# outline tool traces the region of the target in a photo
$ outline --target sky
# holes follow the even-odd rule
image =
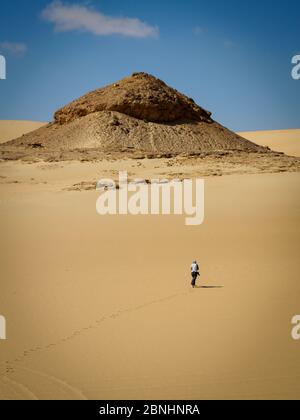
[[[6,59],[6,80],[0,80],[0,119],[50,121],[57,109],[87,92],[114,82],[137,71],[144,71],[152,74],[196,101],[201,106],[211,111],[214,119],[235,131],[300,128],[300,80],[295,80],[291,77],[292,57],[300,53],[300,0],[143,0],[60,0],[0,0],[0,53]]]

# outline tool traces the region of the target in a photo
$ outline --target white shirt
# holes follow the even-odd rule
[[[198,272],[199,269],[198,264],[194,263],[191,265],[191,271],[194,272]]]

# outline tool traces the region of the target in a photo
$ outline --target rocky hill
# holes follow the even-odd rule
[[[212,118],[211,113],[199,106],[191,99],[168,86],[162,81],[146,73],[136,73],[131,76],[111,85],[91,92],[74,101],[55,112],[53,122],[48,125],[9,142],[0,147],[0,157],[5,158],[10,154],[19,157],[26,155],[48,156],[50,152],[61,152],[81,150],[94,150],[94,154],[107,152],[114,153],[122,152],[163,154],[168,153],[173,155],[199,153],[219,153],[223,151],[235,151],[269,153],[269,149],[255,144],[239,136],[216,122]]]

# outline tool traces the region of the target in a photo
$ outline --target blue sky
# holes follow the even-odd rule
[[[300,0],[225,0],[153,0],[149,1],[125,0],[56,1],[48,0],[2,0],[0,7],[0,54],[5,56],[7,64],[7,80],[0,80],[0,119],[23,119],[49,121],[56,109],[86,92],[110,83],[136,71],[144,71],[153,74],[194,99],[198,103],[212,112],[215,119],[234,130],[249,130],[295,128],[300,128],[300,80],[296,81],[291,78],[292,57],[300,52],[300,32],[299,28]]]

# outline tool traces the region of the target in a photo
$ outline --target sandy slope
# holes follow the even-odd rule
[[[291,156],[296,156],[300,157],[300,129],[292,129],[290,130],[264,131],[240,132],[238,134],[245,138],[262,146],[267,146],[276,151],[281,151]],[[30,121],[10,121],[0,120],[0,143],[3,143],[35,130],[47,124],[46,123]]]
[[[281,151],[291,156],[300,156],[300,129],[292,129],[288,130],[266,131],[241,132],[239,134],[243,137],[260,145],[265,146],[269,146],[273,150],[277,151]]]
[[[22,135],[37,129],[45,125],[45,123],[41,122],[28,121],[4,120],[0,120],[0,144],[18,137]]]
[[[299,358],[300,343],[291,340],[291,319],[299,310],[299,207],[299,173],[281,174],[237,175],[206,179],[206,219],[203,226],[188,228],[181,217],[100,217],[95,210],[97,191],[63,191],[77,181],[105,175],[104,167],[88,164],[41,164],[1,163],[0,168],[0,227],[1,231],[0,252],[1,282],[0,307],[7,320],[8,340],[0,343],[0,398],[121,398],[176,398],[180,399],[205,398],[299,398],[300,363]],[[189,289],[189,265],[194,257],[200,260],[202,273],[201,284],[209,288]]]

